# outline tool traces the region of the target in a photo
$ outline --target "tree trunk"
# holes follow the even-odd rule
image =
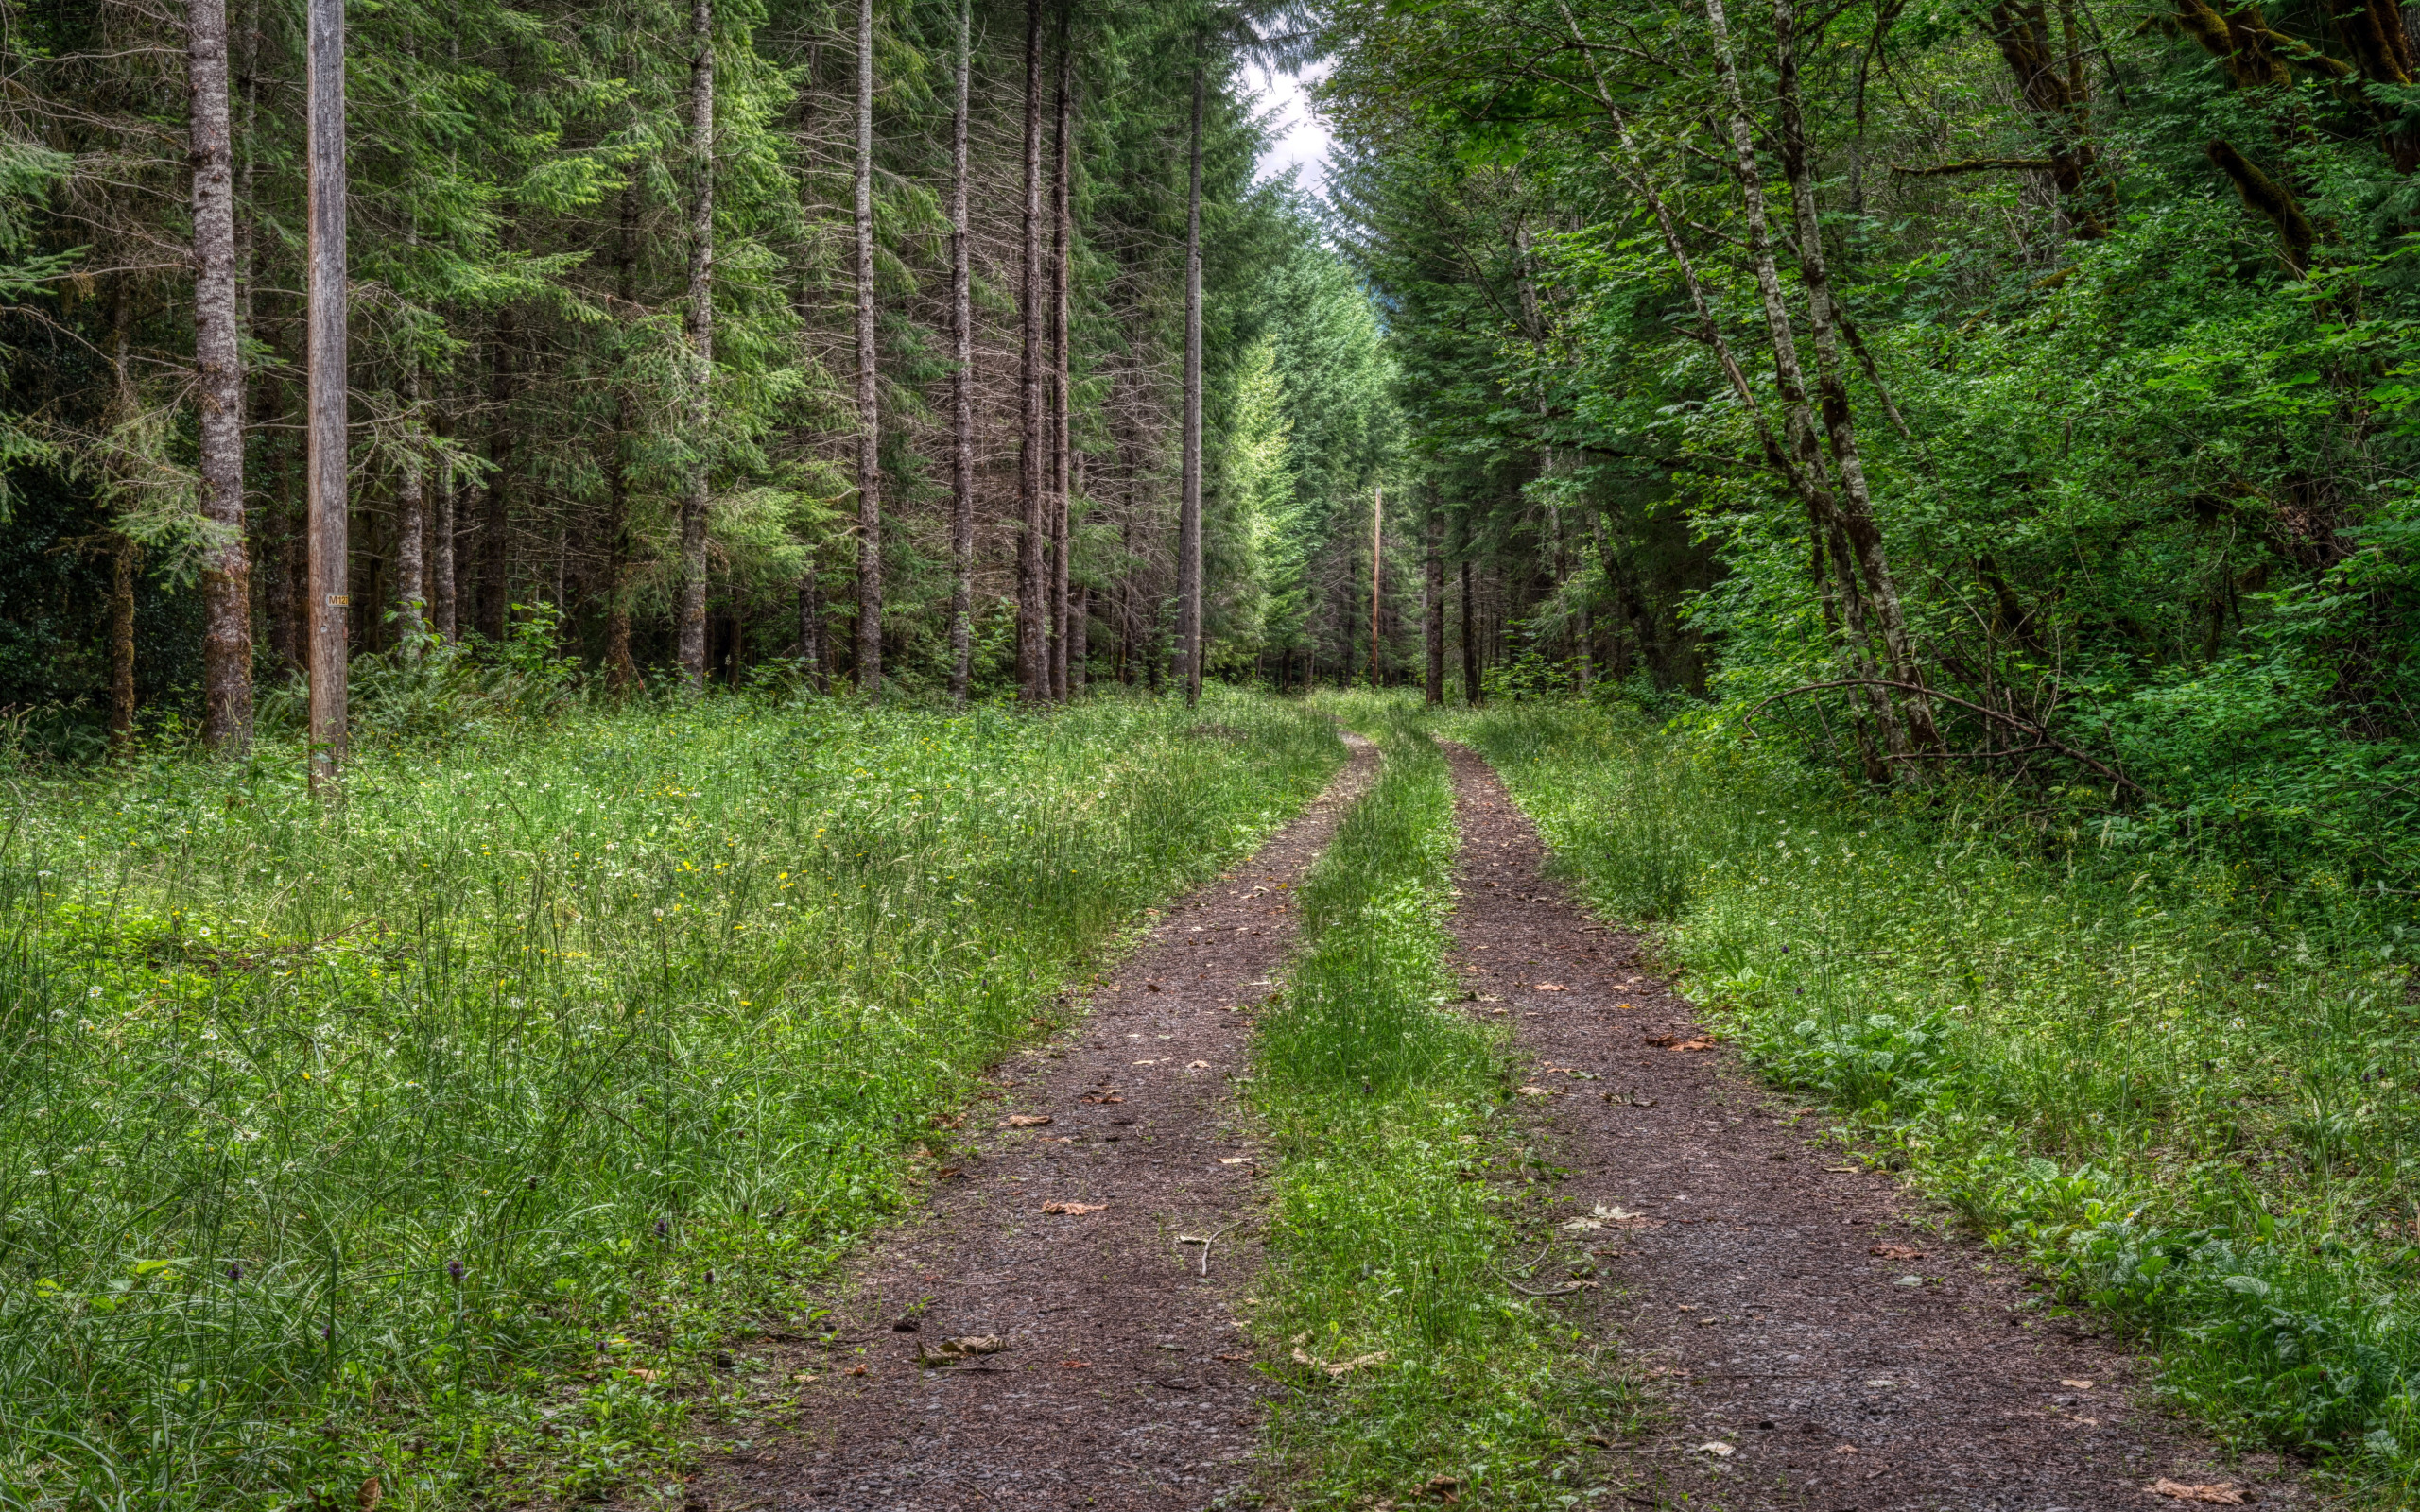
[[[1081,698],[1086,694],[1089,680],[1089,629],[1091,593],[1090,585],[1079,585],[1074,591],[1069,618],[1069,647],[1068,651],[1069,695],[1070,698]]]
[[[629,524],[632,438],[637,426],[636,397],[628,379],[616,384],[614,425],[608,469],[608,512],[605,524],[607,623],[604,666],[610,687],[624,691],[635,685],[639,679],[631,650],[631,622],[630,597]],[[638,318],[635,281],[638,203],[636,175],[620,194],[615,258],[615,290],[623,319]]]
[[[130,538],[112,530],[109,537],[112,570],[111,606],[111,701],[110,747],[112,757],[122,760],[131,755],[135,709],[134,569],[139,547]]]
[[[1069,597],[1071,534],[1070,460],[1071,456],[1069,376],[1070,372],[1070,139],[1072,112],[1068,46],[1068,4],[1062,0],[1059,26],[1053,180],[1052,301],[1050,314],[1051,374],[1049,437],[1051,538],[1049,609],[1051,622],[1051,694],[1063,703],[1069,696]]]
[[[417,354],[406,357],[403,394],[407,443],[397,488],[396,509],[395,597],[401,644],[408,654],[418,654],[424,632],[426,595],[424,549],[425,527],[425,456],[420,415],[422,388]]]
[[[512,351],[518,337],[517,323],[510,304],[498,309],[494,322],[491,382],[492,427],[489,443],[490,472],[483,488],[483,518],[479,528],[480,579],[476,629],[491,641],[500,643],[505,636],[510,606],[510,495],[515,441],[512,410],[515,384]]]
[[[881,547],[879,421],[873,203],[873,0],[859,0],[855,202],[856,352],[858,559],[858,614],[856,637],[856,682],[861,695],[873,701],[881,695],[883,587]]]
[[[1018,558],[1017,673],[1022,699],[1040,702],[1049,695],[1044,562],[1045,514],[1043,354],[1041,103],[1041,0],[1027,0],[1024,215],[1021,273],[1022,343],[1020,369],[1021,438],[1019,486],[1022,527]]]
[[[1866,648],[1862,597],[1849,552],[1841,502],[1831,487],[1772,247],[1761,170],[1755,153],[1754,133],[1732,56],[1723,0],[1705,0],[1718,75],[1729,111],[1729,136],[1746,212],[1749,249],[1763,309],[1783,407],[1789,459],[1785,466],[1790,483],[1807,509],[1812,535],[1832,544],[1846,629],[1842,649],[1853,678],[1868,675],[1859,669]],[[1884,691],[1868,683],[1860,688],[1893,754],[1907,753],[1907,731]]]
[[[953,133],[951,316],[955,369],[952,384],[953,486],[951,538],[953,576],[950,630],[951,663],[950,693],[953,704],[963,706],[970,693],[972,641],[972,582],[974,559],[974,430],[972,353],[969,112],[972,0],[960,0]]]
[[[309,777],[314,789],[332,795],[347,753],[348,478],[348,367],[344,23],[342,0],[308,0],[306,12],[307,220],[306,279],[307,320],[306,477],[309,541],[308,661],[310,682]]]
[[[715,70],[712,0],[694,0],[691,15],[692,69],[689,107],[689,166],[692,181],[685,326],[689,344],[687,459],[679,511],[678,659],[692,692],[702,692],[706,679],[706,558],[712,415],[710,391],[713,357],[713,235]]]
[[[1841,523],[1864,577],[1864,584],[1895,679],[1912,691],[1924,686],[1864,473],[1840,352],[1839,326],[1830,287],[1799,90],[1794,15],[1789,0],[1774,0],[1781,118],[1781,155],[1794,200],[1801,277],[1807,295],[1810,329],[1816,352],[1820,413],[1841,487]],[[1922,691],[1901,692],[1902,705],[1910,741],[1918,751],[1936,752],[1943,747],[1930,701]],[[1922,772],[1920,765],[1910,764],[1910,774]]]
[[[1374,485],[1371,621],[1371,668],[1373,686],[1381,686],[1381,637],[1383,555],[1383,485]]]
[[[1466,706],[1478,708],[1485,701],[1480,672],[1479,645],[1474,630],[1474,603],[1472,565],[1466,555],[1460,564],[1461,659]]]
[[[199,408],[198,456],[202,513],[213,532],[200,567],[203,606],[203,740],[214,748],[240,755],[249,745],[251,724],[250,568],[244,506],[244,379],[240,348],[229,44],[225,0],[190,0],[188,11],[189,132]]]
[[[1201,687],[1203,614],[1201,490],[1201,208],[1202,142],[1207,74],[1197,58],[1191,113],[1188,162],[1182,464],[1179,532],[1180,662],[1188,707],[1198,702]]]
[[[450,644],[458,639],[458,601],[457,569],[458,504],[460,487],[453,463],[443,462],[439,471],[431,530],[430,588],[432,627],[439,639]],[[452,430],[450,411],[441,400],[433,420],[433,430],[440,440],[450,440]]]
[[[1432,490],[1425,528],[1425,702],[1431,707],[1443,706],[1444,679],[1444,576],[1443,551],[1443,511],[1437,503]]]

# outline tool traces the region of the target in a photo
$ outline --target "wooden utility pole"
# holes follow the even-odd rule
[[[314,792],[332,797],[346,758],[348,647],[347,331],[346,170],[343,0],[306,0],[307,207],[306,300],[307,303],[306,481],[308,556],[309,778]]]
[[[1371,684],[1374,689],[1381,686],[1379,651],[1380,645],[1380,616],[1383,537],[1382,530],[1382,485],[1374,485],[1372,585],[1370,622],[1371,631],[1369,670]]]

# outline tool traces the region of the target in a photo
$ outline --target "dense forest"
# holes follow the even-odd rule
[[[1195,646],[1215,674],[1343,665],[1366,644],[1366,532],[1330,527],[1373,495],[1392,450],[1387,369],[1370,308],[1288,183],[1253,180],[1261,129],[1238,69],[1301,40],[1241,11],[1016,6],[383,9],[350,22],[344,193],[351,253],[344,355],[343,630],[368,727],[407,716],[381,690],[468,684],[512,654],[574,663],[600,688],[786,676],[816,684],[1063,699],[1093,676],[1159,686]],[[40,748],[86,752],[149,730],[241,748],[257,703],[274,720],[308,659],[309,146],[303,8],[240,1],[236,8],[10,7],[7,35],[8,520],[0,698]]]
[[[1921,785],[1950,770],[2014,782],[2061,811],[2092,813],[2103,846],[2222,839],[2296,872],[2308,862],[2349,887],[2410,889],[2413,874],[2412,361],[2415,99],[2411,13],[2390,7],[2043,4],[1625,7],[1546,4],[1337,5],[1323,96],[1342,135],[1332,223],[1380,302],[1402,380],[1409,462],[1453,575],[1478,574],[1447,621],[1512,688],[1626,679],[1716,696],[1871,783]]]

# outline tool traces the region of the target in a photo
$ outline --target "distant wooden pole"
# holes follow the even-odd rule
[[[1374,485],[1370,662],[1370,680],[1374,688],[1381,686],[1379,660],[1382,545],[1382,485]]]
[[[307,120],[307,362],[306,444],[310,780],[313,791],[332,796],[347,754],[348,595],[346,132],[343,0],[306,0]]]

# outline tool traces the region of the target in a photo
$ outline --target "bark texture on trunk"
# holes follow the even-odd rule
[[[1788,456],[1782,468],[1808,511],[1811,534],[1830,545],[1846,632],[1841,649],[1854,677],[1869,678],[1863,596],[1847,541],[1842,504],[1832,487],[1773,250],[1763,181],[1751,122],[1733,59],[1722,0],[1705,0],[1718,75],[1728,108],[1728,131],[1746,214],[1749,248],[1767,327],[1783,409]],[[1883,691],[1869,684],[1861,688],[1891,751],[1903,755],[1909,749],[1906,730]]]
[[[1461,662],[1466,705],[1476,708],[1484,703],[1484,694],[1481,680],[1479,649],[1474,627],[1474,604],[1472,564],[1466,556],[1460,565]]]
[[[974,541],[974,438],[972,353],[969,112],[972,0],[960,0],[953,131],[951,317],[955,369],[952,384],[952,427],[953,442],[951,541],[953,576],[950,627],[951,669],[949,693],[954,703],[962,705],[969,696],[971,678]]]
[[[188,10],[189,129],[197,364],[199,371],[199,466],[201,511],[215,537],[200,564],[203,609],[203,739],[211,747],[240,754],[249,745],[251,729],[251,651],[250,571],[244,504],[244,382],[240,348],[233,125],[230,94],[230,50],[225,0],[191,0]]]
[[[703,691],[706,676],[706,555],[712,416],[710,391],[713,357],[713,230],[715,68],[712,0],[693,0],[690,36],[694,48],[689,104],[690,226],[685,323],[689,343],[687,463],[679,512],[678,659],[692,691]]]
[[[112,570],[111,606],[111,699],[110,746],[112,756],[122,759],[131,754],[134,729],[135,696],[134,580],[138,547],[131,539],[114,532],[110,535]]]
[[[856,140],[855,227],[857,443],[858,587],[856,671],[858,689],[868,699],[878,699],[882,691],[881,646],[883,596],[880,503],[879,402],[872,186],[873,66],[873,0],[859,0]]]
[[[1373,688],[1382,686],[1380,621],[1382,597],[1383,561],[1383,486],[1374,485],[1372,525],[1372,570],[1371,574],[1369,677]]]
[[[1197,60],[1191,112],[1188,158],[1183,425],[1179,528],[1180,668],[1188,705],[1198,702],[1201,686],[1203,610],[1201,510],[1201,205],[1202,141],[1207,77]]]
[[[1085,695],[1088,683],[1089,628],[1091,592],[1089,585],[1080,585],[1075,590],[1070,610],[1068,664],[1069,672],[1069,697],[1080,698]]]
[[[1426,519],[1425,584],[1425,702],[1431,707],[1443,705],[1444,695],[1444,569],[1443,552],[1443,512],[1432,494]]]
[[[480,576],[476,630],[492,641],[501,642],[505,635],[510,604],[510,516],[515,440],[511,415],[515,385],[513,361],[518,324],[509,304],[495,315],[492,358],[491,400],[493,415],[489,441],[490,470],[482,491],[483,513],[478,535]]]
[[[426,589],[424,561],[426,455],[420,438],[421,377],[417,356],[406,360],[402,395],[409,439],[398,479],[396,498],[396,542],[394,595],[402,644],[416,654],[425,627]]]
[[[342,0],[309,0],[306,12],[307,220],[306,275],[307,330],[306,463],[309,565],[307,661],[310,691],[310,778],[315,790],[331,791],[346,759],[348,645],[348,367],[344,23]]]
[[[1841,484],[1841,523],[1858,564],[1895,679],[1914,690],[1925,685],[1863,471],[1840,348],[1839,320],[1829,281],[1799,87],[1795,14],[1789,0],[1774,0],[1781,124],[1781,156],[1794,201],[1801,279],[1806,287],[1816,358],[1821,417]],[[1921,691],[1902,692],[1902,708],[1910,742],[1919,752],[1943,748],[1930,699]],[[1922,764],[1909,764],[1910,776],[1921,775]]]
[[[1042,133],[1041,0],[1027,0],[1027,20],[1023,240],[1021,272],[1022,344],[1020,366],[1021,433],[1020,437],[1017,666],[1021,698],[1040,702],[1048,693],[1044,545],[1046,529],[1043,366],[1042,215]]]
[[[629,524],[632,435],[637,427],[636,399],[630,382],[617,383],[615,416],[608,476],[608,516],[605,524],[607,627],[604,666],[610,686],[620,691],[633,686],[639,679],[631,650],[631,621],[629,595]],[[634,179],[620,195],[615,255],[616,297],[626,319],[637,316],[635,276],[639,189]]]
[[[457,570],[458,503],[461,486],[452,463],[446,462],[439,468],[431,529],[430,576],[431,616],[434,632],[449,644],[458,639],[458,598]],[[452,432],[450,413],[441,398],[433,420],[433,429],[441,441],[450,439]]]
[[[1072,107],[1068,48],[1069,6],[1062,0],[1059,22],[1053,179],[1052,297],[1050,314],[1051,373],[1049,436],[1051,552],[1049,608],[1051,622],[1051,693],[1062,702],[1070,696],[1069,650],[1071,524],[1070,346],[1070,194]]]

